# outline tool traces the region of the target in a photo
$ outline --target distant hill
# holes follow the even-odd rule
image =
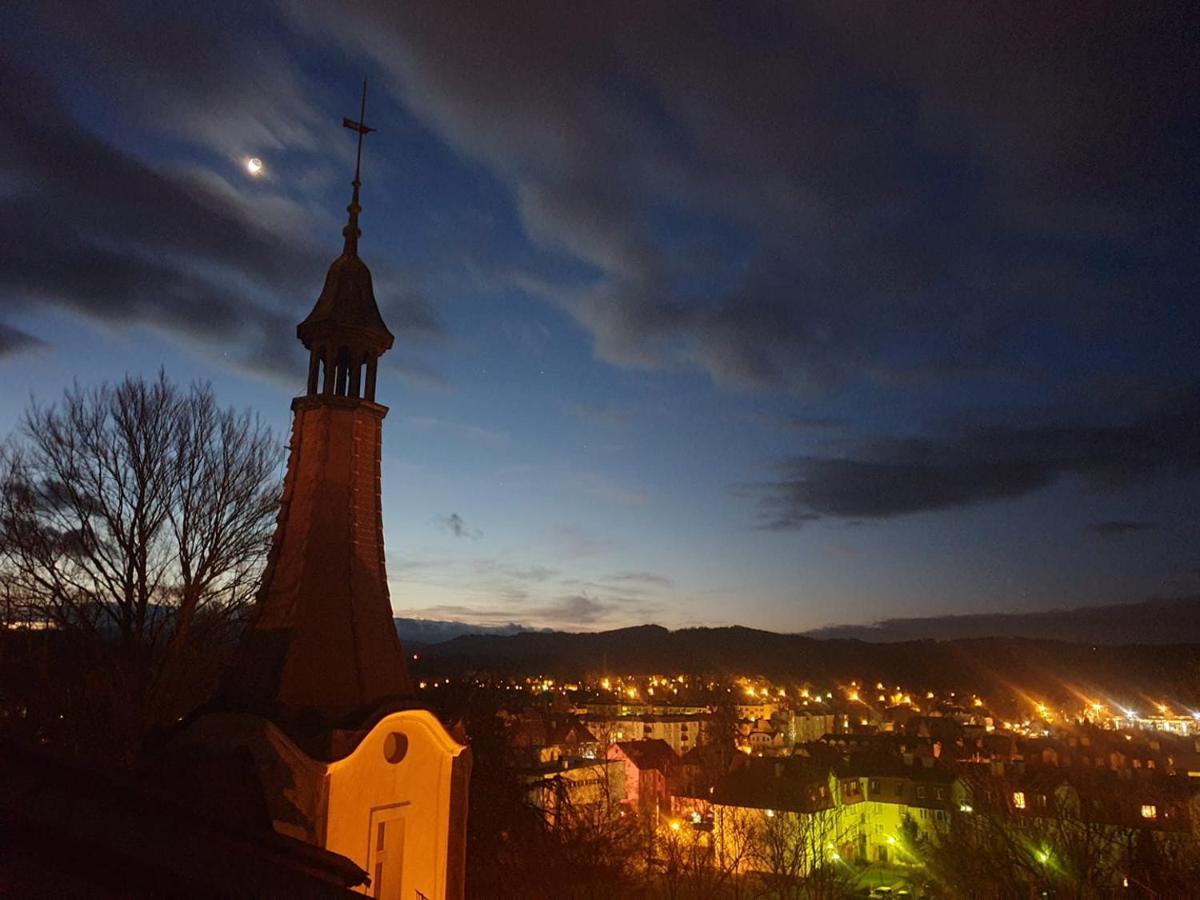
[[[1023,613],[981,614],[887,619],[868,626],[842,625],[806,632],[807,636],[823,638],[849,638],[875,642],[996,637],[1016,637],[1110,644],[1146,643],[1153,644],[1200,643],[1200,596],[1177,598],[1158,598],[1118,605]]]
[[[854,678],[920,689],[963,688],[1009,695],[1018,687],[1056,694],[1073,690],[1144,706],[1140,694],[1200,704],[1200,645],[1105,645],[1016,638],[991,638],[870,643],[852,639],[827,639],[774,633],[739,627],[668,630],[655,624],[595,633],[521,633],[509,635],[464,635],[424,649],[421,671],[431,674],[454,674],[480,670],[508,674],[565,677],[619,673],[761,674],[776,678],[825,684]]]
[[[474,634],[508,635],[533,630],[525,626],[515,623],[496,626],[483,626],[457,621],[409,618],[397,618],[393,621],[403,644],[407,647],[440,643],[463,635]]]

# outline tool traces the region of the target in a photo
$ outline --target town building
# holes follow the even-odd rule
[[[659,712],[617,716],[592,714],[584,717],[584,721],[600,743],[605,745],[622,741],[659,740],[665,741],[677,754],[682,755],[697,746],[702,746],[711,740],[713,716],[707,710],[687,712]]]
[[[674,750],[663,739],[624,741],[613,744],[608,751],[608,758],[620,761],[624,767],[625,796],[624,802],[628,809],[646,815],[656,823],[662,814],[670,809],[671,783],[680,761]]]

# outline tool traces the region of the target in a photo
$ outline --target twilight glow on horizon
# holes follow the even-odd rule
[[[1167,9],[998,6],[985,18],[962,4],[736,5],[597,4],[564,13],[561,5],[196,3],[16,3],[0,39],[0,437],[14,431],[27,402],[130,373],[212,381],[222,402],[257,412],[284,440],[308,364],[295,334],[338,251],[354,167],[355,136],[341,127],[369,79],[360,248],[396,346],[382,364],[384,527],[396,615],[586,631],[635,624],[740,624],[786,632],[895,617],[1052,609],[1200,593],[1200,376],[1197,371],[1200,210],[1200,61]]]

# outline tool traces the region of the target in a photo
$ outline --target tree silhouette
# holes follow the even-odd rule
[[[131,761],[149,730],[175,720],[203,700],[212,683],[223,650],[256,588],[269,543],[279,495],[280,446],[269,431],[248,414],[219,407],[208,384],[180,390],[161,373],[153,382],[128,376],[118,384],[68,389],[56,405],[31,404],[0,459],[0,577],[9,595],[18,598],[23,625],[45,629],[53,658],[81,675],[71,687],[68,708],[56,714],[66,722],[64,740],[78,744],[86,739],[92,754],[108,745],[117,756]],[[83,705],[90,715],[67,717]]]

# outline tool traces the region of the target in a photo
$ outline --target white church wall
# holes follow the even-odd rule
[[[328,765],[329,788],[326,821],[325,847],[354,861],[372,877],[372,886],[364,891],[373,897],[440,900],[446,895],[448,847],[453,763],[464,747],[453,740],[437,719],[426,710],[412,709],[389,714],[373,727],[351,754]]]

